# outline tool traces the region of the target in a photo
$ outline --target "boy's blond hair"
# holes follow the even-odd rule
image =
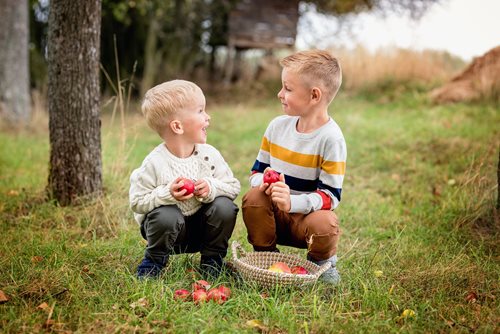
[[[342,73],[339,61],[328,52],[321,50],[310,50],[308,51],[301,51],[288,56],[280,60],[280,65],[285,68],[301,76],[309,86],[320,86],[328,104],[334,99],[342,83]]]
[[[171,81],[167,81],[152,88],[147,91],[141,105],[142,112],[146,119],[148,126],[160,134],[168,123],[177,112],[191,102],[194,101],[194,94],[197,92],[201,92],[201,88],[192,82],[183,80],[173,80]]]

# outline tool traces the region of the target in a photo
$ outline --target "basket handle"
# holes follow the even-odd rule
[[[246,254],[245,250],[242,247],[237,241],[233,241],[232,244],[232,254],[233,260],[237,261],[238,260],[238,256],[237,255],[238,251],[240,252],[242,256],[245,256]]]
[[[332,264],[329,260],[322,265],[321,264],[320,269],[314,274],[318,277],[320,276],[332,266]]]

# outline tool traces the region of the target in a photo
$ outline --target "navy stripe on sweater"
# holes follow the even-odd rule
[[[341,188],[335,188],[327,185],[317,179],[313,180],[307,180],[295,177],[290,176],[285,174],[285,183],[292,189],[296,191],[305,192],[313,192],[319,189],[323,189],[328,191],[332,193],[337,199],[339,202],[341,199]],[[256,160],[252,168],[252,172],[255,173],[256,172],[263,173],[266,168],[271,166],[270,165]]]

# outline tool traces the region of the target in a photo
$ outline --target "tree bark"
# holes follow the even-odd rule
[[[23,126],[29,121],[31,114],[31,107],[29,87],[29,61],[28,50],[29,30],[28,1],[24,0],[0,0],[0,115],[10,126]]]
[[[50,5],[48,41],[48,96],[50,143],[50,169],[48,183],[49,196],[55,199],[62,205],[74,204],[79,197],[97,197],[102,191],[102,169],[99,104],[100,98],[99,70],[100,50],[101,0],[51,0]]]

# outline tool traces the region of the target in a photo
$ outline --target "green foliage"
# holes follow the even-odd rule
[[[0,305],[0,325],[4,333],[73,331],[81,333],[254,333],[260,331],[272,333],[358,333],[371,332],[382,333],[495,332],[498,327],[498,217],[494,209],[496,198],[496,174],[499,140],[498,125],[500,116],[495,106],[484,104],[432,106],[413,95],[402,94],[398,100],[378,104],[366,99],[338,97],[330,108],[331,114],[343,129],[349,150],[348,163],[342,202],[337,211],[343,231],[338,252],[342,281],[336,288],[322,284],[306,289],[274,289],[263,291],[226,275],[214,283],[228,285],[234,294],[225,305],[208,304],[197,306],[192,303],[173,301],[173,291],[189,287],[194,279],[188,269],[198,267],[199,255],[176,255],[160,280],[137,281],[133,276],[145,246],[128,208],[127,191],[130,172],[159,141],[158,136],[147,128],[143,119],[136,114],[127,115],[124,127],[112,121],[107,111],[103,115],[103,160],[106,194],[100,200],[76,207],[59,207],[44,200],[48,158],[48,133],[42,130],[16,134],[3,131],[0,137],[0,162],[0,228],[2,232],[0,247],[0,288],[10,299]],[[209,130],[209,142],[219,148],[243,186],[243,192],[248,189],[247,177],[268,121],[282,112],[276,99],[256,102],[221,104],[209,101],[208,108],[212,121]],[[232,239],[250,251],[240,213]],[[282,247],[281,251],[305,256],[305,250]],[[123,132],[127,134],[125,152],[121,150]],[[45,309],[36,308],[43,303],[48,303]]]

